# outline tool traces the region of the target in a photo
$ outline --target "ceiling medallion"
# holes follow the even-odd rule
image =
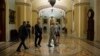
[[[49,0],[50,5],[53,7],[55,5],[56,1],[57,0]]]

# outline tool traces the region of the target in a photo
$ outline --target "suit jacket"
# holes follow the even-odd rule
[[[22,25],[19,27],[19,36],[22,40],[23,39],[27,38],[28,34],[28,32],[26,26]]]
[[[30,29],[31,27],[31,25],[30,24],[26,24],[27,29]]]
[[[35,36],[42,36],[42,29],[37,23],[35,26]]]

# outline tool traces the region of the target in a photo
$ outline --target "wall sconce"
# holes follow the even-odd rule
[[[57,0],[49,0],[50,5],[53,7],[55,5],[56,1]]]

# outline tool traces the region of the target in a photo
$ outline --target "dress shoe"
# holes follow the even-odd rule
[[[30,48],[26,48],[24,49],[28,49]]]
[[[16,50],[18,52],[22,52],[20,50]]]
[[[48,47],[53,47],[50,45],[48,45]]]
[[[35,47],[38,47],[36,44]]]
[[[56,44],[54,46],[56,47],[60,45]]]
[[[37,45],[40,47],[41,47],[41,45]]]

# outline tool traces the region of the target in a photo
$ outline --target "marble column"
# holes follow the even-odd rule
[[[31,21],[31,20],[32,15],[31,17],[32,12],[31,14],[32,9],[31,11],[31,5],[28,3],[20,2],[16,2],[16,26],[17,30],[18,28],[22,23],[24,21]]]
[[[66,26],[67,24],[66,28],[67,26],[67,32],[68,30],[67,34],[69,35],[72,34],[72,10],[68,10],[66,13],[66,18],[67,22]]]
[[[39,15],[38,11],[34,10],[32,12],[32,26],[34,26],[37,22],[38,18],[39,20]]]
[[[89,3],[87,2],[82,2],[80,3],[76,3],[74,6],[74,14],[75,28],[75,35],[78,37],[82,37],[86,36],[87,32],[87,19],[88,21],[87,14],[89,6]]]
[[[26,21],[29,21],[30,25],[32,25],[32,5],[30,3],[30,6],[26,6]]]

